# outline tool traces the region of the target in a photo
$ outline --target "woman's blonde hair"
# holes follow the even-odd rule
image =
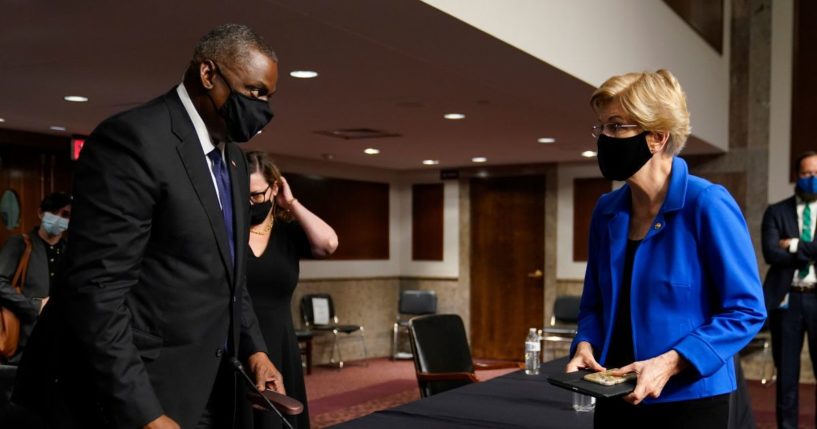
[[[668,153],[675,155],[681,152],[691,131],[686,99],[686,95],[675,77],[669,71],[662,69],[655,72],[630,73],[609,78],[591,95],[590,104],[597,113],[611,102],[617,102],[633,121],[646,131],[663,131],[671,134],[666,147]]]
[[[270,158],[267,153],[259,151],[251,151],[246,154],[246,158],[248,163],[248,169],[250,174],[261,173],[267,182],[272,188],[277,182],[279,187],[278,191],[281,192],[281,186],[279,180],[282,176],[279,169]],[[276,220],[281,220],[287,222],[294,220],[294,217],[291,212],[282,209],[276,204],[274,204],[273,215]]]

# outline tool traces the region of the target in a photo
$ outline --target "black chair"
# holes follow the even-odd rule
[[[475,373],[475,369],[520,368],[519,363],[505,362],[486,363],[473,361],[462,320],[458,315],[449,314],[420,316],[411,319],[409,323],[410,340],[418,385],[423,398],[479,381]]]
[[[350,338],[351,334],[358,332],[361,334],[357,336],[362,344],[364,355],[364,359],[368,357],[365,341],[364,330],[363,326],[350,324],[346,325],[339,324],[338,318],[335,313],[333,301],[331,295],[327,294],[308,294],[301,297],[300,308],[306,331],[311,329],[314,333],[333,334],[332,354],[330,358],[330,363],[338,365],[341,369],[344,365],[342,354],[338,342],[339,334],[344,334],[346,338]],[[316,320],[316,316],[325,316],[324,320]],[[338,360],[334,360],[337,353]]]
[[[572,342],[577,332],[577,326],[581,297],[573,295],[561,295],[556,298],[550,322],[543,330],[542,340],[546,346],[549,343]],[[556,356],[550,356],[551,359]],[[543,352],[547,351],[544,348]]]
[[[435,291],[417,290],[405,290],[400,292],[397,317],[393,326],[392,359],[412,359],[412,353],[400,352],[398,348],[399,335],[402,331],[408,333],[409,322],[410,317],[421,315],[434,314],[437,310],[437,297]]]

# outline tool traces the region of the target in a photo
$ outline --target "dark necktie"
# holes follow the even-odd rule
[[[221,209],[229,241],[231,260],[233,264],[235,260],[234,252],[235,252],[233,224],[232,193],[231,193],[230,178],[221,154],[220,150],[217,148],[207,154],[213,164],[213,173],[215,177],[218,190],[218,195],[221,205]]]

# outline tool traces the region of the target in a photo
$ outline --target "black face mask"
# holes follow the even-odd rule
[[[247,142],[266,126],[274,116],[268,102],[250,97],[235,91],[227,82],[223,75],[219,72],[222,80],[227,84],[230,89],[230,94],[227,100],[218,110],[221,117],[225,120],[229,139],[233,142],[240,143]]]
[[[616,138],[607,136],[602,134],[598,137],[597,144],[598,149],[597,156],[598,164],[602,174],[605,178],[618,181],[623,181],[628,179],[644,166],[652,157],[652,155],[646,141],[646,135],[650,132],[646,131],[638,135],[626,138]]]
[[[253,204],[250,205],[250,224],[254,226],[262,223],[266,218],[272,208],[272,200],[261,203]]]

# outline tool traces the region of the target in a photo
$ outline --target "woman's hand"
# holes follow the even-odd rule
[[[578,344],[573,358],[567,363],[565,371],[567,373],[574,372],[580,369],[589,369],[595,371],[601,371],[606,370],[595,359],[593,353],[592,346],[589,342],[583,341]]]
[[[624,400],[634,405],[638,405],[647,397],[658,398],[669,379],[671,377],[683,370],[687,366],[687,362],[674,350],[670,351],[651,359],[636,362],[611,372],[614,375],[623,375],[631,372],[635,372],[637,376],[637,383],[634,391],[624,397]]]
[[[283,209],[289,211],[293,210],[293,206],[297,200],[293,195],[290,187],[288,183],[282,175],[277,182],[279,188],[276,197],[276,204]]]

